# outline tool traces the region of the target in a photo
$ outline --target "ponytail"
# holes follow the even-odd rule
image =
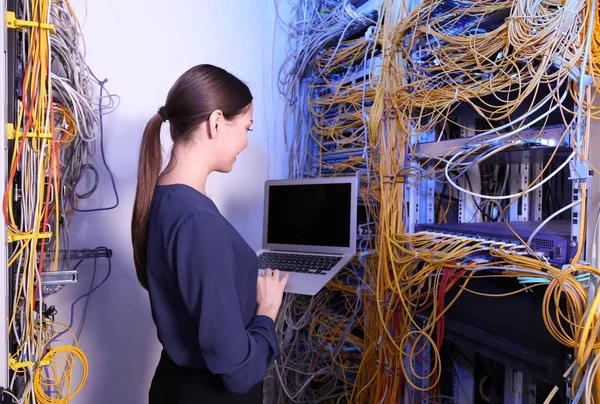
[[[138,177],[131,228],[134,257],[134,261],[138,280],[145,289],[148,289],[148,282],[146,260],[148,232],[148,217],[153,196],[160,172],[162,164],[162,158],[160,136],[160,130],[164,119],[157,113],[149,120],[144,131],[141,146],[138,170]]]

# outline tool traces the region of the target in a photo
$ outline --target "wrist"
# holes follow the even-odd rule
[[[270,318],[274,321],[275,321],[278,314],[278,310],[275,306],[269,305],[259,305],[256,313],[257,315],[261,315],[266,316]]]

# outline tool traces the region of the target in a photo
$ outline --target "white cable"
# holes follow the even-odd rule
[[[577,205],[581,203],[583,201],[580,199],[568,205],[555,212],[549,216],[541,223],[536,228],[531,234],[527,240],[527,244],[529,244],[530,245],[532,241],[541,229],[549,222],[555,217],[559,215],[565,211],[572,208]]]
[[[568,94],[568,91],[565,91],[557,103],[551,107],[545,112],[517,129],[482,142],[483,143],[489,143],[498,141],[512,136],[532,126],[549,115],[555,110],[562,105]],[[518,118],[502,126],[471,137],[467,143],[467,144],[471,144],[472,141],[478,138],[489,135],[498,133],[499,131],[511,126],[530,116],[545,104],[549,100],[553,98],[553,93],[551,92],[547,97],[534,108]],[[556,83],[557,87],[561,85],[561,83]]]
[[[444,171],[447,181],[455,188],[460,191],[472,196],[479,197],[483,199],[500,200],[505,200],[523,196],[526,195],[540,187],[552,178],[562,170],[575,156],[577,152],[573,151],[569,156],[560,166],[547,177],[534,186],[525,191],[520,193],[503,196],[492,196],[479,194],[468,190],[461,187],[457,184],[450,178],[449,171],[449,164],[446,165]],[[448,161],[451,162],[463,152],[459,152]]]

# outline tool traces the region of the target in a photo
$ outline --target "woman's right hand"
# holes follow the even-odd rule
[[[285,273],[284,277],[280,280],[280,271],[276,270],[266,269],[263,275],[258,275],[257,286],[257,315],[265,315],[275,320],[282,302],[284,289],[289,279],[289,273]]]

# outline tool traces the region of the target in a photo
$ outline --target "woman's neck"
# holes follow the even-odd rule
[[[182,184],[187,185],[206,195],[206,184],[208,176],[211,171],[206,163],[208,156],[201,156],[199,155],[191,156],[190,153],[180,152],[175,149],[167,166],[158,179],[158,185]]]

